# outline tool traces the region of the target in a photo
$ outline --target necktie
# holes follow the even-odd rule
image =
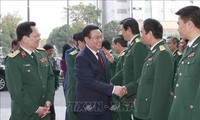
[[[33,51],[31,54],[31,55],[37,64],[37,60],[36,55]]]
[[[96,55],[98,56],[98,61],[100,65],[102,70],[104,70],[104,67],[102,59],[99,53],[97,51]]]

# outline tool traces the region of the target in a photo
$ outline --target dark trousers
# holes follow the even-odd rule
[[[56,117],[54,105],[53,103],[50,107],[50,120],[56,120]]]
[[[107,113],[99,115],[94,115],[83,113],[77,113],[78,119],[79,120],[112,120],[112,116],[111,112],[107,112]]]

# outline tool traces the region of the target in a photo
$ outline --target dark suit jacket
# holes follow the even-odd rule
[[[106,58],[102,50],[98,50],[102,58],[104,65],[105,72],[101,69],[97,59],[90,49],[86,47],[81,51],[79,52],[76,58],[75,64],[76,84],[75,102],[74,109],[77,113],[82,112],[86,113],[87,114],[103,114],[108,111],[110,106],[111,98],[113,87],[114,86],[110,84],[108,76],[108,70],[107,65]]]

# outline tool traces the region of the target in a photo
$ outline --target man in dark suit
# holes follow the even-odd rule
[[[83,50],[79,52],[76,58],[75,64],[76,82],[76,91],[74,109],[76,113],[77,111],[78,120],[112,120],[112,117],[110,109],[111,101],[112,94],[116,94],[117,96],[122,97],[126,92],[123,87],[119,86],[114,86],[110,84],[110,78],[109,80],[107,61],[103,51],[99,48],[101,48],[103,39],[102,38],[102,34],[101,29],[96,26],[92,25],[89,25],[84,28],[82,32],[84,39],[86,43],[86,46]]]

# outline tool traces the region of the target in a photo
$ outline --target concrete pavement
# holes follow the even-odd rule
[[[65,120],[65,109],[66,109],[65,105],[65,101],[63,91],[62,85],[56,92],[55,95],[55,103],[54,101],[55,106],[56,116],[56,120]],[[10,104],[10,100],[9,93],[6,91],[2,91],[4,92],[0,92],[0,104],[1,102],[0,107],[0,120],[9,120],[10,115],[11,111]]]

